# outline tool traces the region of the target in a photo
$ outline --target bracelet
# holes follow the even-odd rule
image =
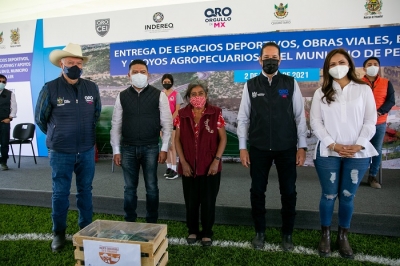
[[[336,143],[334,143],[331,149],[331,151],[334,151],[334,146],[335,148]]]

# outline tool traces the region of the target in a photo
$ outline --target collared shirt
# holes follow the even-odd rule
[[[172,131],[172,115],[170,110],[168,98],[165,93],[160,93],[159,101],[160,117],[160,123],[162,127],[162,144],[161,151],[168,152],[168,146]],[[120,145],[122,133],[122,121],[123,111],[120,99],[120,94],[118,94],[115,104],[111,122],[112,126],[110,133],[110,142],[113,150],[113,154],[120,154]],[[141,90],[136,90],[140,95]]]
[[[370,140],[374,135],[376,130],[375,126],[377,119],[375,102],[373,94],[369,86],[365,84],[359,84],[352,81],[343,88],[334,80],[332,85],[335,92],[334,97],[334,101],[328,105],[325,97],[323,103],[321,100],[323,93],[320,87],[315,91],[310,112],[310,121],[313,132],[317,137],[321,143],[320,148],[320,153],[322,157],[333,156],[340,157],[336,152],[329,150],[328,146],[333,143],[345,145],[362,145],[365,149],[355,153],[354,158],[364,158],[378,155]],[[315,160],[317,148],[314,155]]]
[[[247,83],[245,83],[244,87],[240,106],[237,119],[238,120],[237,133],[239,140],[239,149],[247,149],[248,130],[250,123],[250,114],[251,106],[250,99],[248,91]],[[298,148],[307,147],[306,139],[307,133],[307,128],[302,95],[299,87],[295,79],[294,81],[294,93],[292,98],[293,108],[297,130],[298,144]],[[269,83],[271,84],[272,80],[268,76]],[[277,70],[273,76],[275,76],[278,72]],[[264,72],[261,73],[267,77]]]
[[[11,90],[11,107],[10,114],[9,116],[13,118],[16,118],[17,110],[17,104],[15,95]],[[3,92],[3,90],[0,90],[0,96]]]

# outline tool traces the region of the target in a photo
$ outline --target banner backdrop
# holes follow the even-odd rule
[[[84,67],[84,77],[92,80],[98,84],[102,98],[103,110],[97,129],[97,143],[100,153],[112,153],[109,141],[110,122],[115,99],[119,92],[129,86],[127,75],[129,62],[134,59],[143,59],[148,63],[150,75],[149,83],[161,89],[161,74],[170,73],[174,75],[176,91],[183,93],[190,82],[196,79],[202,79],[208,81],[211,101],[222,108],[224,117],[227,123],[228,143],[225,155],[238,156],[236,129],[236,119],[244,82],[260,73],[261,67],[257,61],[262,43],[273,41],[280,45],[282,62],[279,71],[296,78],[302,91],[307,117],[314,91],[321,85],[321,68],[326,55],[332,49],[342,47],[348,50],[354,59],[359,77],[363,75],[362,63],[368,56],[375,56],[381,59],[381,76],[390,78],[395,88],[397,106],[400,106],[400,78],[398,69],[400,60],[400,27],[397,14],[400,4],[399,0],[339,0],[328,3],[320,0],[277,2],[269,0],[235,1],[221,0],[217,1],[143,8],[39,20],[6,24],[0,24],[0,72],[9,76],[9,88],[14,87],[20,109],[17,115],[30,114],[24,121],[33,121],[33,112],[37,97],[44,83],[59,76],[61,70],[49,63],[48,56],[53,49],[61,49],[70,42],[81,44],[85,55],[92,55],[92,59]],[[385,143],[387,159],[398,158],[396,151],[400,146],[400,141],[397,136],[400,126],[400,109],[396,107],[389,113],[388,126],[396,133]],[[309,130],[307,163],[312,164],[311,155],[316,141],[307,119]],[[37,130],[39,156],[46,156],[45,135]],[[20,44],[12,44],[13,35],[18,36]],[[400,162],[394,166],[400,168]]]
[[[274,41],[281,47],[281,58],[285,67],[290,68],[321,68],[328,51],[342,46],[349,51],[357,66],[361,66],[365,59],[371,56],[379,57],[382,66],[395,66],[400,61],[400,27],[373,28],[359,29],[314,31],[304,32],[278,32],[250,34],[189,38],[180,38],[165,40],[158,40],[115,43],[110,44],[110,75],[125,75],[130,61],[135,58],[145,59],[152,73],[163,73],[167,71],[173,73],[185,72],[241,70],[258,68],[258,59],[262,45],[267,42]]]
[[[12,23],[0,24],[0,73],[8,78],[6,88],[12,91],[15,95],[18,107],[17,116],[11,123],[11,137],[15,125],[21,123],[34,123],[31,83],[31,75],[33,60],[33,49],[36,26],[36,20],[32,21],[28,21]],[[32,148],[28,145],[22,145],[21,153],[25,155],[32,155]],[[37,155],[36,135],[33,142],[34,149]],[[15,146],[15,151],[18,155],[19,146]]]
[[[221,0],[195,3],[133,9],[101,13],[96,13],[72,17],[49,18],[44,20],[44,47],[62,46],[70,42],[84,44],[107,43],[115,43],[129,41],[205,36],[254,33],[280,31],[331,29],[363,27],[370,25],[389,25],[399,23],[398,12],[400,5],[399,0],[343,0],[329,1],[313,0],[303,1],[293,0],[284,2],[269,0],[258,0],[242,1]]]

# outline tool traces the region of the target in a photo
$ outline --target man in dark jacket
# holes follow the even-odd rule
[[[306,138],[306,124],[302,97],[299,87],[293,77],[281,74],[278,70],[281,59],[279,46],[272,42],[264,44],[260,52],[259,62],[262,67],[262,73],[258,76],[249,80],[245,85],[238,115],[238,125],[237,132],[239,139],[240,158],[243,166],[250,167],[251,182],[251,198],[252,214],[255,226],[256,235],[252,243],[254,248],[259,249],[264,247],[266,225],[265,220],[265,195],[269,172],[273,162],[277,168],[282,207],[281,211],[282,221],[282,250],[287,251],[293,250],[292,235],[296,213],[295,209],[296,203],[296,167],[304,164],[307,149]],[[247,151],[247,139],[250,146],[250,152]]]
[[[5,75],[0,74],[0,136],[1,156],[0,160],[1,170],[4,171],[9,169],[7,165],[8,155],[9,150],[10,130],[10,122],[16,117],[17,109],[17,105],[15,95],[12,91],[5,89],[7,83],[7,79]]]
[[[131,86],[121,92],[117,97],[114,107],[112,119],[112,128],[110,132],[111,141],[111,145],[113,149],[114,163],[118,166],[122,166],[125,184],[124,189],[124,202],[125,220],[129,222],[135,222],[137,218],[137,190],[139,179],[139,171],[142,166],[146,190],[146,222],[151,223],[157,223],[159,202],[159,194],[157,172],[158,163],[165,163],[167,156],[168,146],[172,130],[172,117],[167,96],[159,90],[148,83],[149,72],[147,64],[143,60],[137,59],[131,62],[129,66],[128,76],[130,80]],[[162,131],[162,145],[160,150],[159,146],[159,141],[160,131]]]
[[[55,50],[50,53],[49,58],[52,64],[62,69],[62,75],[44,85],[39,95],[35,112],[35,121],[39,128],[47,135],[46,144],[49,150],[50,165],[52,169],[52,185],[53,189],[52,202],[52,216],[54,237],[51,245],[52,251],[60,251],[64,246],[67,215],[69,206],[69,197],[73,171],[76,175],[77,197],[77,205],[79,212],[78,227],[83,228],[91,223],[93,210],[92,201],[92,184],[95,168],[95,127],[101,112],[101,102],[98,88],[96,84],[90,81],[80,78],[83,66],[91,57],[83,56],[80,45],[70,43],[62,50]]]

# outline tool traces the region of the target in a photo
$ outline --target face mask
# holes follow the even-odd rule
[[[6,85],[7,84],[1,83],[0,84],[0,91],[4,89]]]
[[[368,66],[370,67],[366,68],[366,74],[369,76],[373,77],[377,75],[379,71],[379,67],[375,66]]]
[[[131,84],[135,87],[140,89],[144,88],[147,84],[147,75],[142,74],[140,73],[136,73],[138,74],[131,75]]]
[[[190,102],[193,107],[200,108],[204,107],[206,103],[206,98],[201,96],[195,96],[190,98]]]
[[[339,65],[329,69],[329,73],[333,78],[337,79],[341,79],[346,76],[349,70],[349,67],[346,65]]]
[[[267,59],[263,60],[263,71],[267,74],[271,74],[275,73],[278,69],[279,65],[279,60],[275,59]]]
[[[162,84],[165,89],[168,90],[171,88],[172,88],[173,85],[171,84]]]
[[[63,71],[67,76],[69,78],[73,80],[75,80],[79,78],[82,74],[83,71],[79,67],[75,65],[75,66],[70,67],[64,66]]]

